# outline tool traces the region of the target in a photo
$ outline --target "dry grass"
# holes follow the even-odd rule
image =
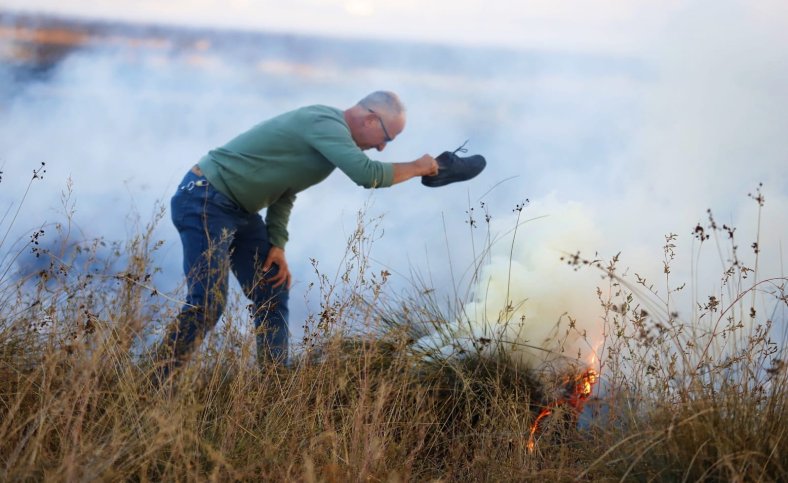
[[[574,413],[559,410],[544,423],[535,452],[527,451],[530,428],[540,408],[561,391],[561,374],[518,368],[500,351],[495,357],[427,358],[413,347],[414,331],[440,326],[450,318],[427,293],[399,301],[386,293],[386,273],[371,275],[367,263],[371,235],[362,222],[349,247],[345,270],[332,278],[318,273],[322,312],[306,322],[306,340],[290,366],[255,367],[252,336],[237,329],[247,325],[243,301],[229,305],[223,331],[210,337],[170,387],[152,387],[150,358],[136,348],[172,317],[177,297],[151,292],[152,256],[160,245],[153,235],[158,216],[126,244],[106,245],[100,241],[39,248],[40,235],[18,244],[6,244],[0,302],[0,480],[135,481],[159,480],[432,481],[620,481],[787,481],[788,380],[780,340],[772,341],[770,322],[741,303],[754,290],[769,290],[774,304],[785,305],[784,280],[738,287],[729,305],[706,306],[702,312],[719,323],[703,331],[697,320],[682,323],[643,281],[630,284],[618,271],[614,260],[601,268],[610,276],[601,301],[608,335],[602,371],[606,389],[592,405],[603,412],[579,430]],[[19,253],[37,249],[40,270],[15,277],[10,269]],[[647,315],[638,300],[659,306]],[[68,234],[68,225],[44,228]],[[733,267],[731,286],[743,270]],[[667,241],[666,260],[669,265],[672,239]]]

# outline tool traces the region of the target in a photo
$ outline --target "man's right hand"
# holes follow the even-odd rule
[[[425,155],[413,162],[417,165],[420,172],[417,176],[432,176],[437,175],[439,170],[439,166],[437,162],[433,157],[426,153]]]

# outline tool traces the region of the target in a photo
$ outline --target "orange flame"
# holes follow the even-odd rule
[[[552,413],[554,408],[562,404],[567,405],[573,409],[577,416],[582,411],[585,401],[590,397],[594,385],[598,380],[598,373],[592,369],[588,369],[575,379],[574,387],[568,397],[560,399],[550,404],[541,411],[532,425],[530,431],[527,447],[530,454],[535,450],[535,441],[540,422]]]

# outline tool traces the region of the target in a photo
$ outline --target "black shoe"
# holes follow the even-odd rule
[[[422,176],[421,181],[423,185],[430,187],[440,187],[451,183],[468,180],[478,175],[486,167],[486,161],[484,157],[480,155],[473,155],[465,157],[456,156],[457,151],[464,153],[468,151],[464,147],[467,141],[453,152],[446,151],[435,158],[439,166],[439,173],[433,176]]]

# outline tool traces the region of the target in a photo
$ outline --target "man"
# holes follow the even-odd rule
[[[363,152],[372,148],[381,151],[402,132],[405,126],[405,110],[397,95],[391,92],[379,91],[370,94],[345,111],[322,105],[313,105],[282,114],[259,124],[203,157],[185,176],[171,202],[172,219],[181,237],[188,288],[186,303],[163,340],[160,354],[169,362],[164,368],[165,375],[184,360],[221,316],[227,293],[228,271],[232,270],[247,297],[253,302],[258,362],[286,362],[288,349],[288,293],[291,283],[291,275],[285,255],[288,221],[297,193],[324,180],[337,167],[356,184],[369,188],[384,188],[416,177],[437,175],[437,160],[426,154],[414,161],[403,163],[383,163],[369,159]],[[264,208],[266,212],[265,221],[258,212]]]

